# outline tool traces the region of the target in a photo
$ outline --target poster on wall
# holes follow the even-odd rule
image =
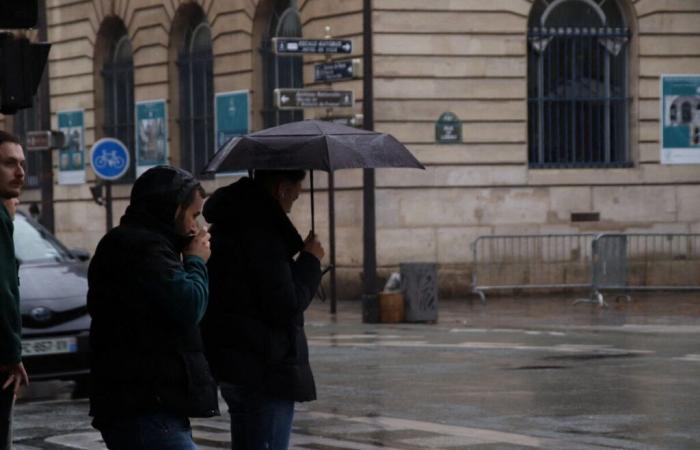
[[[215,111],[216,117],[215,126],[217,149],[224,145],[227,141],[234,137],[243,135],[249,133],[249,94],[247,90],[235,91],[215,94]]]
[[[661,75],[661,164],[700,164],[700,75]]]
[[[154,100],[150,101],[136,102],[136,152],[137,176],[139,176],[148,169],[155,166],[163,164],[167,164],[168,154],[168,144],[167,113],[165,100]]]
[[[57,111],[58,129],[65,134],[65,147],[59,150],[59,170],[58,183],[66,185],[75,184],[81,184],[85,183],[85,171],[84,110],[73,110],[69,111]]]
[[[224,92],[215,94],[215,124],[216,146],[217,150],[227,143],[231,138],[249,133],[249,91],[245,90]],[[231,173],[234,174],[241,174],[241,172]]]

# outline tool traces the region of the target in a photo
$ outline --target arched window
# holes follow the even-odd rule
[[[215,153],[214,124],[213,61],[211,31],[209,25],[203,19],[187,28],[183,46],[179,53],[177,62],[180,78],[180,118],[182,167],[199,176],[209,159]]]
[[[271,38],[276,37],[302,37],[302,26],[296,0],[275,0],[272,10],[267,31],[263,37],[260,50],[263,57],[263,71],[265,79],[264,88],[264,107],[263,111],[264,127],[274,126],[294,121],[303,120],[303,110],[282,111],[274,108],[274,97],[273,93],[276,88],[303,88],[303,62],[302,57],[278,55],[274,53]]]
[[[40,186],[41,174],[41,152],[33,151],[27,151],[26,142],[27,133],[30,131],[40,130],[40,121],[38,115],[38,109],[34,107],[18,110],[13,117],[13,132],[19,139],[25,151],[25,159],[26,163],[25,170],[25,188],[37,188]],[[33,101],[36,106],[36,96]]]
[[[112,41],[109,57],[105,59],[102,70],[104,93],[104,113],[103,132],[105,137],[113,137],[124,143],[129,150],[132,163],[127,173],[119,181],[133,181],[135,177],[135,140],[134,95],[134,74],[132,46],[124,28],[116,39]]]
[[[616,0],[535,0],[530,17],[528,39],[528,75],[529,165],[534,168],[557,167],[617,167],[629,165],[628,136],[629,132],[628,61],[628,46],[630,34]]]

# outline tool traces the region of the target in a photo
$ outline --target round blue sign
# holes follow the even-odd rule
[[[115,180],[121,178],[128,170],[130,163],[130,159],[128,150],[122,142],[113,138],[104,138],[97,141],[92,147],[90,157],[90,161],[95,174],[100,178],[106,180]]]

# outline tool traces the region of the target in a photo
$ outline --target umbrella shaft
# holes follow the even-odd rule
[[[311,230],[315,235],[315,217],[314,194],[314,183],[313,170],[310,170],[310,191],[311,213]]]

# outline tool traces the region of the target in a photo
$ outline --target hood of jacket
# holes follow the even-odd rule
[[[286,213],[275,198],[256,182],[248,177],[244,177],[237,181],[214,192],[206,202],[203,211],[203,215],[207,222],[215,226],[229,229],[234,232],[251,228],[271,228],[280,233],[290,252],[290,257],[302,250],[304,244],[303,240]]]
[[[175,218],[178,206],[182,204],[199,184],[198,180],[185,170],[168,166],[156,166],[143,173],[134,183],[130,197],[130,203],[120,223],[124,225],[139,225],[156,232],[164,234],[180,251],[192,237],[178,235],[176,227]]]

